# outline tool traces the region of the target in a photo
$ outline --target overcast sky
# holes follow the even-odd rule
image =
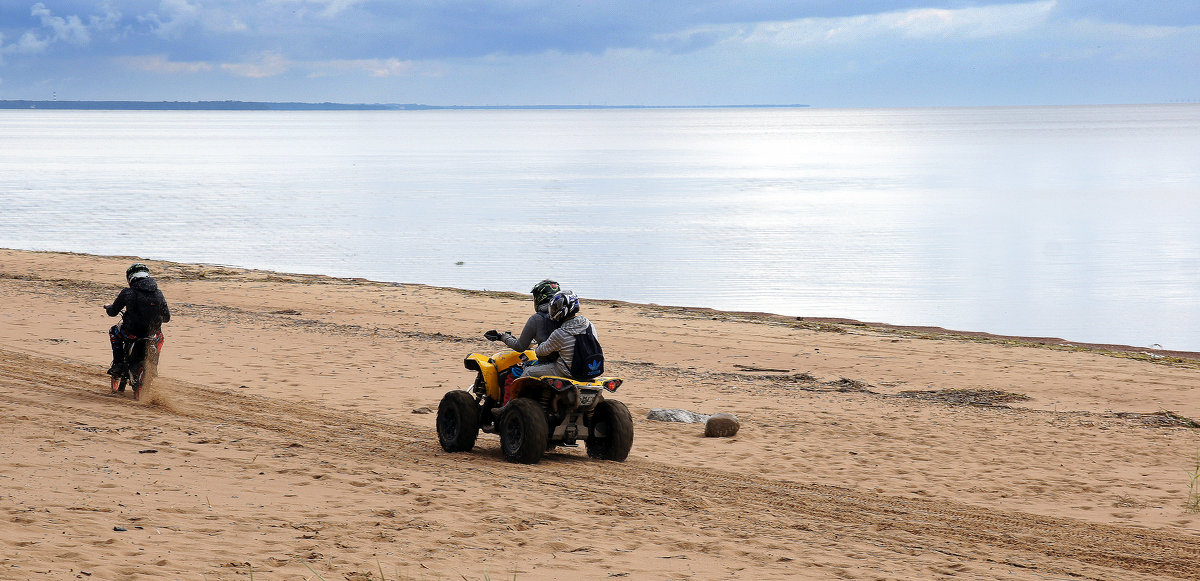
[[[791,0],[615,0],[604,2],[565,0],[395,1],[363,0],[0,0],[0,99],[119,100],[225,100],[472,105],[562,104],[641,105],[807,104],[826,107],[1200,102],[1200,0]]]

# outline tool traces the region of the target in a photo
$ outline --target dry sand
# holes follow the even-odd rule
[[[482,435],[474,453],[445,454],[437,444],[432,413],[444,393],[473,380],[461,362],[466,353],[495,351],[480,334],[490,328],[519,330],[531,307],[527,297],[185,264],[150,263],[174,311],[157,379],[147,400],[107,396],[108,319],[101,308],[123,287],[122,271],[132,259],[0,250],[0,579],[379,579],[496,579],[1194,579],[1200,576],[1200,516],[1185,509],[1200,436],[1183,418],[1200,417],[1200,370],[1195,355],[1079,348],[879,326],[585,300],[584,311],[601,329],[610,372],[627,380],[617,395],[635,415],[635,446],[627,463],[591,461],[581,449],[559,449],[532,467],[504,462],[495,436]],[[734,438],[703,438],[703,425],[647,421],[652,407],[734,413],[743,425]]]

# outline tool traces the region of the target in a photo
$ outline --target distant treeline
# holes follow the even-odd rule
[[[0,100],[0,109],[58,109],[81,110],[279,110],[384,110],[403,109],[420,106],[376,104],[306,103],[286,102],[205,101],[182,102],[178,101],[68,101]]]
[[[443,106],[416,104],[359,104],[327,103],[215,101],[74,101],[0,100],[0,109],[112,110],[239,110],[262,111],[276,110],[282,111],[319,110],[457,110],[480,109],[524,110],[537,109],[654,109],[677,108],[783,108],[806,107],[808,105],[752,105],[730,106],[663,106],[547,105],[487,106]]]

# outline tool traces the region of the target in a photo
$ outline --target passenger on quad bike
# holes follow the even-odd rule
[[[109,333],[113,356],[113,361],[107,373],[116,379],[124,374],[124,351],[126,344],[148,337],[161,334],[161,325],[170,321],[170,312],[163,293],[159,290],[156,281],[150,277],[149,268],[144,264],[136,263],[127,268],[126,275],[129,287],[122,290],[111,305],[106,305],[105,309],[110,318],[122,313],[122,319],[120,323],[111,327]]]
[[[535,313],[529,317],[519,338],[514,336],[509,332],[500,333],[494,330],[485,333],[485,337],[493,341],[501,341],[512,350],[522,352],[530,348],[530,344],[536,343],[540,344],[546,341],[554,330],[558,327],[558,323],[551,320],[548,314],[548,307],[552,297],[560,290],[560,285],[556,281],[545,279],[536,284],[531,291],[535,305]]]
[[[447,392],[439,405],[436,423],[439,442],[446,452],[463,452],[473,450],[479,432],[499,435],[502,453],[507,461],[531,464],[539,462],[545,452],[559,446],[574,447],[584,442],[589,457],[620,462],[627,458],[633,442],[633,421],[627,407],[621,402],[605,396],[616,392],[624,380],[618,377],[603,377],[603,358],[594,326],[587,318],[578,315],[580,301],[571,291],[558,291],[547,304],[547,316],[559,326],[534,350],[516,351],[504,350],[493,354],[471,353],[464,360],[465,368],[477,374],[470,387]],[[484,335],[492,341],[499,340],[499,334],[492,331]]]
[[[538,363],[524,368],[522,375],[528,377],[558,376],[587,381],[603,373],[603,359],[596,330],[590,320],[579,314],[580,301],[573,291],[558,291],[551,299],[548,306],[548,317],[558,325],[547,340],[538,344],[534,351]],[[585,357],[586,361],[576,360]]]

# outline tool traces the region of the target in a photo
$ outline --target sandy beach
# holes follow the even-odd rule
[[[1200,577],[1200,515],[1188,509],[1200,448],[1200,355],[864,324],[584,299],[583,311],[600,329],[609,374],[626,379],[615,397],[628,405],[634,417],[634,449],[625,463],[591,460],[582,449],[557,448],[535,466],[505,463],[496,436],[483,434],[473,452],[448,454],[438,446],[432,411],[446,392],[472,383],[464,355],[497,351],[481,334],[488,329],[519,331],[533,305],[522,295],[147,261],[173,309],[157,378],[142,401],[109,395],[107,329],[114,322],[102,310],[124,286],[123,271],[134,258],[0,250],[0,579],[468,579],[870,579],[1195,579]],[[742,429],[732,438],[705,438],[703,425],[646,420],[656,407],[737,415]]]

